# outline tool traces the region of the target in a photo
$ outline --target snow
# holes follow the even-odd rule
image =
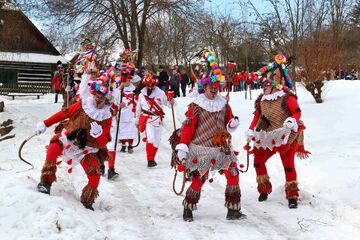
[[[14,120],[16,138],[0,142],[0,226],[0,239],[206,239],[226,239],[233,238],[254,239],[355,239],[360,233],[360,203],[358,199],[360,191],[360,154],[358,150],[360,143],[360,128],[356,127],[360,114],[360,81],[335,81],[327,93],[324,104],[316,104],[310,95],[300,85],[298,89],[299,101],[303,114],[302,118],[306,125],[305,142],[307,149],[313,152],[309,160],[296,160],[301,198],[298,209],[288,209],[284,193],[284,173],[279,156],[272,157],[267,165],[273,185],[273,191],[267,202],[258,202],[254,169],[251,166],[248,172],[240,176],[242,196],[242,211],[248,216],[246,220],[230,221],[225,220],[226,210],[224,202],[225,178],[219,174],[215,175],[213,183],[206,183],[203,189],[198,209],[194,214],[194,222],[190,223],[182,221],[182,197],[176,196],[172,191],[172,181],[174,172],[170,167],[170,149],[168,138],[172,132],[171,111],[167,108],[161,147],[157,156],[158,167],[154,169],[147,169],[144,143],[140,143],[133,154],[118,153],[116,168],[121,176],[114,183],[102,177],[99,189],[100,195],[94,204],[95,212],[85,209],[79,201],[81,190],[87,180],[79,164],[69,175],[65,164],[60,165],[57,172],[58,181],[53,184],[52,191],[50,196],[36,192],[36,188],[45,156],[45,148],[52,135],[53,128],[47,130],[45,134],[32,138],[23,148],[23,157],[35,165],[34,171],[18,159],[17,152],[22,141],[32,135],[37,122],[60,110],[61,103],[53,104],[54,94],[46,95],[38,100],[34,97],[24,97],[12,100],[8,97],[0,96],[0,101],[5,101],[5,112],[0,114],[0,122],[10,118]],[[240,150],[245,143],[244,133],[249,125],[252,118],[254,100],[260,92],[252,91],[253,100],[244,100],[244,92],[231,93],[231,104],[235,115],[239,116],[241,123],[238,131],[233,135],[235,147]],[[179,98],[175,111],[178,127],[183,119],[190,98]],[[245,151],[240,151],[239,160],[245,164],[246,160]]]
[[[61,63],[66,63],[68,62],[63,56],[59,55],[58,56],[54,55],[46,54],[30,53],[10,52],[0,52],[0,61],[18,62],[39,63],[45,63],[56,64],[58,60],[59,61],[63,62]]]

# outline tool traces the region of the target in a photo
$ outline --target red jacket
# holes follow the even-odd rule
[[[81,101],[78,101],[72,105],[65,111],[60,111],[49,117],[48,119],[44,120],[45,127],[49,127],[53,125],[71,117],[78,112],[78,110],[81,105]],[[99,124],[101,125],[103,130],[102,134],[98,137],[96,139],[97,144],[101,147],[105,147],[109,140],[112,119],[111,117],[101,122],[103,124]]]
[[[54,85],[55,91],[61,91],[61,84],[63,79],[62,78],[62,73],[58,68],[54,73],[54,75],[52,79],[51,84]]]

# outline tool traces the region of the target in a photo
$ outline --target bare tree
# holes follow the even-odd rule
[[[115,42],[120,40],[125,48],[138,49],[137,67],[142,64],[145,41],[146,29],[149,22],[157,13],[171,9],[179,11],[185,11],[189,6],[201,4],[202,1],[184,0],[65,0],[61,1],[43,0],[39,1],[29,0],[17,0],[24,7],[28,6],[30,1],[36,6],[31,9],[41,10],[43,15],[53,19],[52,23],[72,33],[75,38],[85,33],[92,36],[96,35],[98,42]],[[74,26],[71,28],[68,26]]]
[[[325,74],[331,70],[336,68],[343,60],[343,55],[336,42],[333,38],[329,37],[329,31],[325,31],[320,34],[316,39],[312,38],[303,40],[300,45],[302,50],[299,56],[298,61],[303,69],[301,72],[302,76],[301,81],[305,87],[312,95],[317,103],[323,103],[322,94],[324,84],[323,81],[325,78]]]

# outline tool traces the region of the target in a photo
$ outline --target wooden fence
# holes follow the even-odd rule
[[[48,82],[40,82],[30,81],[28,82],[23,82],[7,83],[3,83],[5,84],[0,83],[0,95],[7,95],[10,93],[39,93],[46,94],[51,92],[51,87]]]

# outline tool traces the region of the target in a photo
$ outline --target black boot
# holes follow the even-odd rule
[[[236,220],[244,218],[246,218],[246,215],[244,214],[239,210],[228,209],[227,215],[226,218],[228,220]]]
[[[133,150],[133,146],[129,145],[128,148],[128,153],[130,153],[130,154],[134,152]]]
[[[268,194],[266,193],[261,193],[258,198],[258,200],[259,202],[266,201],[268,197]]]
[[[108,176],[107,176],[109,180],[114,180],[119,177],[119,174],[115,172],[114,168],[109,168],[108,171]]]
[[[193,221],[193,217],[192,210],[184,208],[183,216],[183,220],[187,222],[191,222]]]
[[[297,207],[297,200],[295,199],[288,199],[288,205],[290,209],[296,209]]]
[[[157,162],[156,164],[155,160],[150,160],[149,162],[148,160],[148,165],[146,166],[150,167],[154,167],[157,166]]]
[[[84,206],[85,208],[90,210],[93,211],[94,211],[94,207],[93,209],[92,205],[88,206]]]
[[[101,165],[100,168],[100,172],[101,176],[103,176],[104,178],[105,174],[105,165]]]
[[[53,184],[46,182],[40,182],[37,186],[37,190],[42,193],[49,194],[50,196],[50,192],[51,186]]]
[[[122,145],[120,152],[126,152],[126,146],[124,145]]]

